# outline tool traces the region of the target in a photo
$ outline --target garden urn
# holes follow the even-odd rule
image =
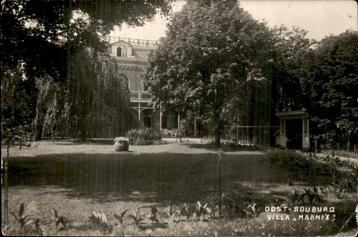
[[[128,138],[124,137],[116,137],[114,140],[114,147],[115,151],[128,151],[129,147],[129,142]]]

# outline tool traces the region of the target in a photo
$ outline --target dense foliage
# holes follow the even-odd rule
[[[120,25],[125,22],[131,25],[141,25],[148,20],[154,17],[158,11],[164,14],[169,14],[171,0],[135,1],[112,0],[108,1],[85,1],[81,0],[57,1],[35,1],[5,0],[1,1],[2,15],[1,42],[2,48],[0,56],[2,70],[1,75],[2,95],[2,113],[2,129],[23,126],[30,126],[36,115],[35,125],[36,137],[41,138],[42,130],[62,130],[61,126],[66,126],[62,122],[55,125],[54,121],[63,119],[77,125],[67,126],[66,131],[70,131],[75,136],[81,135],[83,137],[92,134],[103,136],[123,130],[124,119],[117,113],[122,113],[125,108],[120,109],[109,102],[98,110],[91,104],[95,98],[90,96],[108,93],[113,94],[113,91],[91,91],[97,84],[89,85],[93,80],[86,81],[84,76],[88,71],[91,63],[96,65],[97,56],[84,57],[83,63],[88,65],[81,67],[82,61],[78,58],[85,50],[90,49],[94,52],[104,54],[108,53],[106,43],[103,39],[115,25]],[[110,131],[93,133],[100,125],[107,129],[114,128]],[[125,101],[126,94],[119,90],[118,95],[121,101]],[[101,118],[94,116],[100,109],[104,111]],[[116,85],[101,88],[115,89],[122,86]],[[17,76],[20,67],[23,76]],[[67,85],[76,86],[69,91]],[[116,125],[111,121],[118,120]],[[57,111],[61,107],[65,111]],[[95,125],[91,121],[98,120]],[[115,106],[116,112],[111,111]],[[109,118],[107,122],[101,120]],[[90,63],[87,59],[95,61]],[[115,81],[110,83],[119,84]],[[98,72],[102,70],[93,69]]]
[[[161,140],[161,136],[159,132],[153,129],[149,128],[140,128],[138,129],[132,129],[127,132],[126,135],[128,137],[130,146],[131,145],[150,145],[160,141]]]
[[[258,79],[267,80],[263,77],[267,74],[266,66],[270,61],[270,51],[271,47],[267,47],[271,39],[269,30],[265,25],[257,22],[246,12],[235,4],[230,2],[212,1],[210,5],[195,1],[188,3],[180,13],[176,14],[169,26],[167,37],[160,42],[159,48],[152,56],[146,80],[146,87],[155,98],[157,105],[174,108],[180,113],[188,111],[196,115],[200,122],[211,128],[212,133],[215,137],[216,145],[220,147],[220,137],[225,120],[238,102],[238,88],[244,86],[243,82]]]
[[[36,87],[28,80],[23,80],[27,78],[24,72],[24,68],[20,65],[11,71],[5,68],[1,68],[6,72],[3,72],[3,76],[1,82],[1,140],[6,139],[8,143],[16,137],[23,136],[27,133],[31,131],[31,127],[29,125],[32,121],[34,116],[34,112],[31,106],[35,107],[36,103],[36,99],[30,95],[34,93]]]
[[[82,0],[56,1],[36,1],[6,0],[1,2],[2,12],[2,35],[1,66],[7,66],[11,69],[16,68],[20,61],[25,62],[25,68],[29,78],[33,78],[44,74],[48,74],[56,80],[60,80],[66,77],[68,68],[67,63],[69,58],[77,49],[81,49],[89,47],[104,50],[106,49],[101,37],[109,33],[115,25],[120,25],[125,22],[134,25],[140,25],[154,16],[158,10],[164,13],[169,13],[171,0],[138,1],[124,1],[120,0],[102,1],[86,1]]]
[[[39,139],[42,135],[79,137],[83,139],[87,137],[113,137],[117,135],[123,135],[130,127],[129,98],[128,83],[126,79],[122,77],[115,61],[109,57],[94,52],[89,50],[83,50],[75,55],[71,61],[69,78],[64,82],[55,82],[51,77],[38,79],[37,84],[39,91],[37,103],[36,126],[36,134]]]
[[[186,131],[193,127],[194,120],[201,135],[213,134],[218,147],[222,133],[233,133],[238,125],[267,127],[276,124],[275,112],[306,109],[310,116],[310,133],[322,146],[336,148],[343,146],[349,150],[358,140],[357,98],[358,84],[357,32],[346,32],[338,36],[330,36],[317,43],[306,38],[306,32],[299,29],[288,30],[284,27],[269,28],[263,23],[258,23],[233,0],[217,1],[192,0],[178,13],[171,20],[166,38],[162,39],[158,50],[153,53],[146,79],[146,87],[154,97],[157,106],[180,113]],[[102,39],[113,27],[124,22],[134,25],[140,25],[154,16],[158,10],[165,15],[170,11],[170,0],[141,1],[34,1],[6,0],[1,2],[2,11],[1,92],[1,122],[3,138],[8,132],[16,130],[20,133],[33,130],[39,140],[42,136],[103,137],[121,135],[131,126],[128,111],[128,92],[123,78],[114,64],[108,57],[107,44]],[[267,129],[258,139],[267,143],[267,137],[273,137]]]
[[[323,146],[338,148],[338,145],[347,144],[346,148],[351,150],[350,144],[351,142],[356,144],[358,140],[358,117],[357,113],[358,103],[358,32],[346,32],[336,36],[331,36],[326,38],[319,42],[316,48],[306,53],[301,59],[301,68],[299,72],[304,105],[310,113],[312,122],[311,131]]]
[[[351,143],[357,143],[357,74],[357,32],[349,32],[327,38],[318,43],[307,38],[305,31],[297,28],[290,30],[283,26],[270,29],[254,20],[244,11],[230,1],[220,2],[189,1],[182,11],[175,16],[169,25],[167,37],[162,40],[159,48],[152,56],[146,79],[146,86],[154,97],[158,106],[174,109],[178,112],[186,115],[185,127],[190,128],[194,120],[199,122],[198,128],[209,130],[215,137],[217,146],[224,130],[232,134],[238,125],[268,127],[277,123],[275,112],[300,110],[306,109],[310,115],[312,140],[318,138],[321,145],[330,147],[345,144],[348,149],[352,148]],[[257,142],[269,143],[268,137],[273,137],[272,130],[263,130]]]

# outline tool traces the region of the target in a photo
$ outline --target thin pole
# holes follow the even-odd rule
[[[221,153],[218,153],[218,166],[219,182],[219,217],[221,217],[222,211],[222,164],[221,162],[223,157],[223,153],[219,152]]]
[[[4,166],[4,184],[5,190],[4,207],[4,224],[5,228],[8,224],[9,222],[9,215],[8,198],[8,162],[10,151],[9,153],[10,144],[10,140],[8,137],[7,144],[7,154],[3,164]]]
[[[142,92],[138,91],[138,96],[139,100],[138,105],[138,116],[139,126],[142,127],[141,116],[141,101],[140,103],[141,99],[141,93]]]
[[[197,128],[196,125],[197,127],[196,122],[196,115],[194,115],[194,137],[198,136],[197,135]]]

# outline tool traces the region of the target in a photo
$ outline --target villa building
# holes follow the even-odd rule
[[[180,123],[180,118],[175,111],[170,111],[163,114],[162,108],[156,109],[153,104],[151,96],[145,90],[143,81],[146,70],[148,66],[148,60],[150,53],[157,49],[158,45],[158,41],[124,38],[116,38],[116,41],[110,42],[110,54],[115,59],[122,78],[125,78],[128,82],[130,94],[130,106],[131,116],[134,120],[132,124],[136,127],[146,127],[155,129],[159,131],[164,135],[172,136],[177,134],[178,126]],[[308,115],[305,111],[297,112],[277,113],[276,116],[280,119],[279,133],[276,139],[276,144],[284,147],[309,149],[310,145],[309,136],[309,124]],[[245,126],[242,128],[238,128],[237,138],[240,139],[239,131],[246,130],[246,140],[255,143],[255,137],[258,138],[260,131],[264,133],[260,135],[270,134],[265,130],[277,127],[275,126]],[[252,138],[250,140],[250,128],[254,134],[251,134]],[[291,129],[285,129],[288,125]],[[194,131],[196,124],[194,121]]]
[[[128,80],[130,95],[130,105],[132,116],[132,118],[136,120],[134,124],[137,124],[137,127],[144,127],[153,128],[164,133],[178,129],[179,120],[176,112],[161,113],[161,109],[155,109],[151,97],[144,88],[143,79],[148,63],[148,59],[151,52],[157,49],[158,45],[157,41],[126,38],[114,38],[117,40],[110,43],[110,55],[116,60],[121,76]]]

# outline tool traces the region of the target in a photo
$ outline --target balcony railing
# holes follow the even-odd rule
[[[151,102],[152,100],[151,101],[151,97],[148,93],[141,91],[131,91],[130,94],[130,101],[133,102]]]
[[[158,48],[158,41],[152,40],[138,39],[122,37],[117,37],[109,36],[104,39],[110,43],[120,41],[120,40],[128,43],[134,46],[152,47],[156,48],[157,46]]]

